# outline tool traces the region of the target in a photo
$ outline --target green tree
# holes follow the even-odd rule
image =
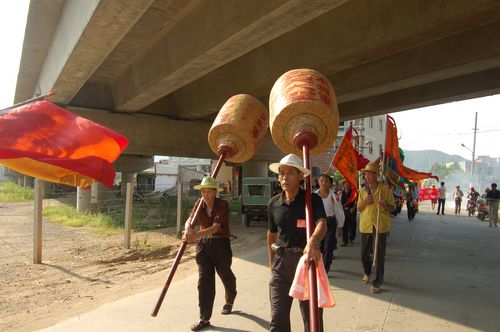
[[[334,182],[338,184],[340,181],[340,180],[344,179],[344,178],[340,172],[338,171],[335,172],[335,173],[331,175],[332,178]]]
[[[443,181],[448,177],[450,173],[450,169],[447,168],[446,165],[439,163],[434,163],[431,167],[430,171],[433,175],[437,175],[441,181]]]

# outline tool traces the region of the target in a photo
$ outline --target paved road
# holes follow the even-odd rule
[[[339,248],[330,279],[337,306],[325,311],[325,331],[498,331],[500,327],[500,228],[492,229],[478,219],[452,215],[437,216],[433,213],[421,211],[413,222],[409,223],[404,212],[396,218],[388,242],[386,265],[386,279],[382,294],[370,295],[369,287],[360,282],[362,272],[359,259],[359,241],[353,247]],[[157,318],[153,318],[149,315],[161,289],[137,294],[103,306],[77,317],[71,318],[43,331],[189,331],[189,325],[197,320],[197,276],[193,275],[172,284]],[[205,331],[266,331],[268,327],[269,309],[267,297],[269,274],[265,249],[257,248],[241,257],[235,259],[234,270],[238,279],[238,295],[233,316],[221,316],[219,311],[223,304],[222,291],[217,294],[212,328]],[[302,331],[302,326],[298,306],[294,304],[292,315],[293,331]],[[220,282],[217,289],[222,290]]]

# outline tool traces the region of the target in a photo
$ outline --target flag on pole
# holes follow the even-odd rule
[[[347,202],[343,205],[348,205],[356,199],[358,191],[357,190],[357,178],[358,170],[364,167],[370,161],[363,156],[364,155],[358,153],[352,146],[353,132],[353,127],[351,125],[344,136],[342,141],[332,161],[332,163],[344,177],[351,187],[351,195]]]
[[[78,116],[46,100],[41,100],[20,107],[0,117],[0,164],[21,173],[51,182],[80,187],[87,187],[95,182],[100,182],[108,187],[112,187],[115,175],[112,164],[127,146],[128,140],[123,136],[90,120]]]
[[[386,136],[386,143],[385,145],[386,149],[385,154],[388,159],[389,168],[390,168],[400,177],[409,180],[422,180],[428,178],[434,178],[439,181],[438,177],[431,174],[433,173],[420,172],[404,166],[400,156],[397,132],[397,129],[395,121],[391,116],[387,115]]]

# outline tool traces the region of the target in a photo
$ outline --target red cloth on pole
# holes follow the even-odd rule
[[[359,168],[358,163],[358,154],[354,149],[351,142],[353,137],[352,134],[353,128],[350,126],[343,138],[343,139],[332,161],[333,164],[337,169],[344,177],[346,181],[350,184],[351,188],[351,195],[347,202],[343,205],[348,205],[357,198],[357,173]]]
[[[112,187],[115,175],[112,165],[129,143],[125,137],[94,122],[76,115],[46,100],[42,100],[22,106],[0,117],[0,163],[13,170],[47,181],[73,186],[86,187],[97,181],[108,187]]]
[[[397,170],[397,174],[401,177],[408,180],[422,180],[428,178],[434,178],[439,181],[438,177],[431,174],[433,173],[420,172],[404,166],[399,154],[399,147],[398,142],[397,129],[395,121],[391,116],[387,115],[386,138],[386,149],[385,154],[393,160],[396,164]]]

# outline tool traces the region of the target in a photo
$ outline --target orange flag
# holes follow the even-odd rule
[[[353,131],[352,125],[351,125],[344,136],[342,141],[333,159],[332,163],[337,169],[344,177],[346,181],[350,184],[351,188],[351,195],[347,202],[343,205],[348,205],[357,198],[357,183],[358,161],[358,154],[354,149],[351,142],[353,137],[352,131]]]
[[[115,172],[112,165],[129,143],[126,138],[111,130],[96,123],[76,115],[46,100],[41,100],[22,106],[0,117],[0,163],[13,170],[47,181],[81,187],[86,187],[97,181],[108,187],[112,187],[115,176]]]
[[[394,119],[391,116],[387,115],[386,138],[385,148],[386,148],[385,154],[389,159],[389,167],[393,169],[399,176],[405,179],[412,180],[421,180],[432,177],[437,179],[439,181],[437,177],[432,175],[432,173],[428,173],[416,171],[403,165],[403,163],[400,157],[396,123]]]

